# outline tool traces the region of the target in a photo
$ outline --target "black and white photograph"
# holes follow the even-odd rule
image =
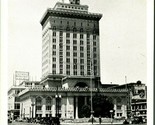
[[[1,54],[5,61],[2,60],[2,64],[1,77],[6,80],[2,81],[1,92],[5,96],[6,103],[1,104],[2,116],[5,116],[7,125],[93,125],[107,125],[111,124],[116,125],[134,124],[145,125],[153,125],[153,75],[152,77],[153,69],[153,43],[151,38],[153,38],[152,32],[149,32],[149,28],[152,27],[150,17],[153,12],[148,9],[148,5],[151,5],[149,0],[71,0],[7,0],[6,16],[4,13],[6,28],[3,24],[2,27],[8,33],[1,33],[1,36],[7,38],[2,41],[2,50],[7,55]],[[6,88],[6,95],[4,92]]]

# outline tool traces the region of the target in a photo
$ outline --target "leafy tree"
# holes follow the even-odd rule
[[[113,110],[114,106],[112,103],[113,102],[110,102],[106,96],[100,95],[97,95],[93,96],[93,104],[94,116],[97,117],[101,116],[102,117],[111,117],[110,110]]]
[[[86,117],[86,118],[90,117],[90,106],[88,105],[83,105],[81,109],[81,114],[80,112],[81,116],[82,117]]]

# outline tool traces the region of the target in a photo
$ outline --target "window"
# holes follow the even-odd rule
[[[53,62],[56,62],[56,58],[53,58]]]
[[[56,39],[53,39],[53,43],[56,43]]]
[[[66,44],[70,44],[70,40],[66,40]]]
[[[94,60],[94,64],[97,64],[97,60]]]
[[[20,104],[16,104],[15,102],[14,109],[20,109]]]
[[[73,59],[73,63],[76,64],[77,64],[77,59]]]
[[[83,34],[80,34],[80,39],[83,39]]]
[[[80,53],[80,57],[84,57],[84,53]]]
[[[60,32],[60,36],[63,36],[63,32],[61,30]]]
[[[81,70],[84,70],[84,66],[82,64],[80,67]]]
[[[74,22],[74,26],[76,26],[76,22]]]
[[[74,75],[77,75],[77,71],[74,70],[73,74],[74,72]]]
[[[75,63],[73,67],[75,68],[73,69],[77,69],[77,65]]]
[[[83,75],[84,75],[84,71],[81,71],[80,74]]]
[[[96,46],[96,41],[95,42],[94,40],[93,45]]]
[[[96,40],[96,35],[93,35],[93,40]]]
[[[53,36],[56,36],[56,32],[53,32]]]
[[[80,63],[83,64],[84,64],[84,59],[80,59]]]
[[[70,63],[70,58],[67,58],[66,61],[68,63]]]
[[[51,99],[52,98],[48,97],[46,99],[46,110],[51,110]]]
[[[95,48],[94,46],[93,51],[96,52],[96,47]]]
[[[53,68],[56,68],[56,64],[53,64]]]
[[[55,74],[56,74],[56,70],[53,70],[52,73]]]
[[[63,56],[63,52],[59,52],[59,55],[62,56]]]
[[[59,40],[61,44],[63,41],[63,39],[61,38]]]
[[[84,47],[80,47],[80,51],[83,51],[84,49]]]
[[[87,34],[87,39],[91,38],[90,37],[90,34]]]
[[[70,52],[66,52],[66,56],[70,56]]]
[[[73,50],[77,50],[77,46],[73,46]]]
[[[75,53],[74,51],[73,56],[76,57],[77,55],[76,51]]]
[[[69,70],[70,69],[70,65],[66,65],[66,69]]]
[[[36,98],[36,110],[41,110],[42,106],[42,101],[41,97],[37,97],[39,98]]]
[[[83,45],[84,44],[82,39],[81,41],[80,39],[80,45]]]
[[[70,37],[70,33],[66,33],[66,38],[69,38]]]
[[[70,50],[70,46],[66,46],[66,50]]]
[[[77,34],[74,33],[73,36],[73,38],[77,38]]]
[[[73,44],[77,44],[77,40],[73,40]]]
[[[60,74],[63,74],[63,69],[60,69]]]
[[[53,55],[56,55],[56,51],[53,51]]]
[[[53,49],[56,49],[56,45],[53,45]]]

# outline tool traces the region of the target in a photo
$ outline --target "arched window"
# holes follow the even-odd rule
[[[52,102],[50,101],[52,101],[50,97],[47,97],[46,100],[46,110],[51,110],[51,108]]]
[[[74,26],[73,31],[74,32],[78,31],[77,30]]]
[[[37,97],[36,100],[36,110],[41,110],[42,106],[42,98],[41,97]]]

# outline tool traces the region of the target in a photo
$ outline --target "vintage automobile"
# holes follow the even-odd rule
[[[136,124],[143,123],[143,119],[142,116],[134,116],[132,120],[132,124]]]

